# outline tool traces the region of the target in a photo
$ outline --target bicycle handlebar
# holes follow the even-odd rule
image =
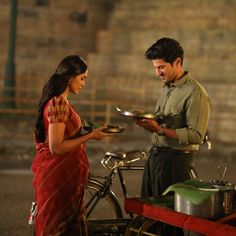
[[[135,150],[124,153],[120,152],[116,152],[110,153],[112,152],[106,152],[104,157],[101,161],[102,166],[107,169],[114,169],[118,167],[123,166],[126,164],[128,164],[146,158],[146,153],[138,150]]]

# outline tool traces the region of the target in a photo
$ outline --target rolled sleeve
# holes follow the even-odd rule
[[[210,102],[208,96],[203,92],[199,93],[199,90],[197,93],[193,94],[192,98],[189,101],[189,106],[188,110],[186,114],[187,120],[187,131],[186,131],[188,139],[188,142],[194,144],[200,144],[203,140],[207,129],[210,111]]]
[[[200,144],[202,141],[202,137],[201,139],[202,135],[198,133],[200,132],[191,129],[185,128],[181,128],[183,129],[176,129],[176,133],[178,137],[179,141],[179,144],[184,145],[196,144]]]
[[[184,145],[188,145],[188,141],[187,128],[180,128],[182,129],[177,129],[175,130],[178,137],[179,143],[180,144]]]

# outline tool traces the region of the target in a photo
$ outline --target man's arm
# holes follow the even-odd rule
[[[136,124],[145,129],[151,132],[154,132],[160,135],[165,135],[167,137],[175,139],[179,139],[178,138],[176,131],[174,129],[166,128],[161,127],[155,120],[151,119],[138,119],[136,122]]]

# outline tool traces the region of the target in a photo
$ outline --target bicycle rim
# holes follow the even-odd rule
[[[110,219],[108,220],[122,218],[123,216],[121,208],[118,201],[112,192],[108,191],[109,192],[106,192],[105,196],[99,199],[99,192],[101,188],[102,185],[103,184],[95,180],[89,180],[87,187],[85,191],[85,196],[86,210],[88,214],[91,210],[91,212],[88,216],[88,220],[95,220]],[[93,205],[94,201],[95,203],[93,207]]]

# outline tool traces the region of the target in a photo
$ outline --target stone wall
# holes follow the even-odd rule
[[[213,139],[219,142],[235,143],[234,135],[236,131],[234,124],[236,117],[236,104],[234,101],[236,92],[235,77],[236,46],[235,42],[236,36],[236,17],[234,13],[236,9],[236,0],[224,1],[220,0],[214,1],[195,0],[197,1],[174,0],[166,1],[162,0],[158,1],[152,0],[145,1],[139,0],[133,1],[123,0],[115,9],[109,22],[107,30],[102,30],[98,32],[98,38],[97,42],[98,52],[89,55],[89,61],[93,66],[94,71],[102,73],[101,68],[108,67],[110,73],[114,75],[112,79],[118,81],[133,78],[133,81],[138,80],[140,86],[145,87],[147,96],[152,99],[153,103],[150,101],[148,109],[154,106],[155,100],[160,90],[158,82],[153,80],[154,76],[154,71],[150,63],[145,59],[143,55],[146,49],[160,37],[166,36],[175,38],[179,40],[185,49],[185,55],[184,64],[185,68],[191,72],[191,75],[201,82],[206,88],[212,100],[212,113],[209,126],[209,130]]]
[[[115,2],[107,0],[71,0],[67,1],[61,0],[18,0],[15,60],[16,72],[15,80],[16,84],[15,92],[17,101],[20,99],[25,101],[21,104],[17,103],[17,107],[22,109],[15,112],[11,110],[12,114],[8,110],[0,112],[0,164],[2,168],[10,166],[22,166],[29,165],[34,155],[35,151],[33,139],[33,134],[35,115],[23,111],[32,106],[34,113],[36,110],[36,102],[43,85],[55,68],[59,61],[65,56],[69,54],[79,54],[87,59],[88,53],[96,51],[96,35],[98,31],[107,27],[107,21],[112,13]],[[0,104],[4,85],[4,76],[6,64],[8,57],[10,13],[10,6],[11,0],[0,0],[1,9],[0,16]]]
[[[107,21],[113,8],[114,4],[107,0],[72,0],[68,1],[56,0],[39,1],[35,0],[18,0],[17,17],[16,48],[15,65],[16,63],[16,86],[22,85],[28,87],[34,86],[41,87],[44,82],[52,72],[59,60],[69,54],[79,54],[86,58],[89,52],[94,52],[96,48],[96,34],[98,30],[106,28]],[[0,32],[1,47],[0,68],[0,74],[1,88],[3,85],[3,80],[4,70],[7,58],[10,4],[10,0],[0,0],[1,7],[0,20],[1,29]],[[36,3],[39,2],[48,2],[48,4],[42,5]]]

